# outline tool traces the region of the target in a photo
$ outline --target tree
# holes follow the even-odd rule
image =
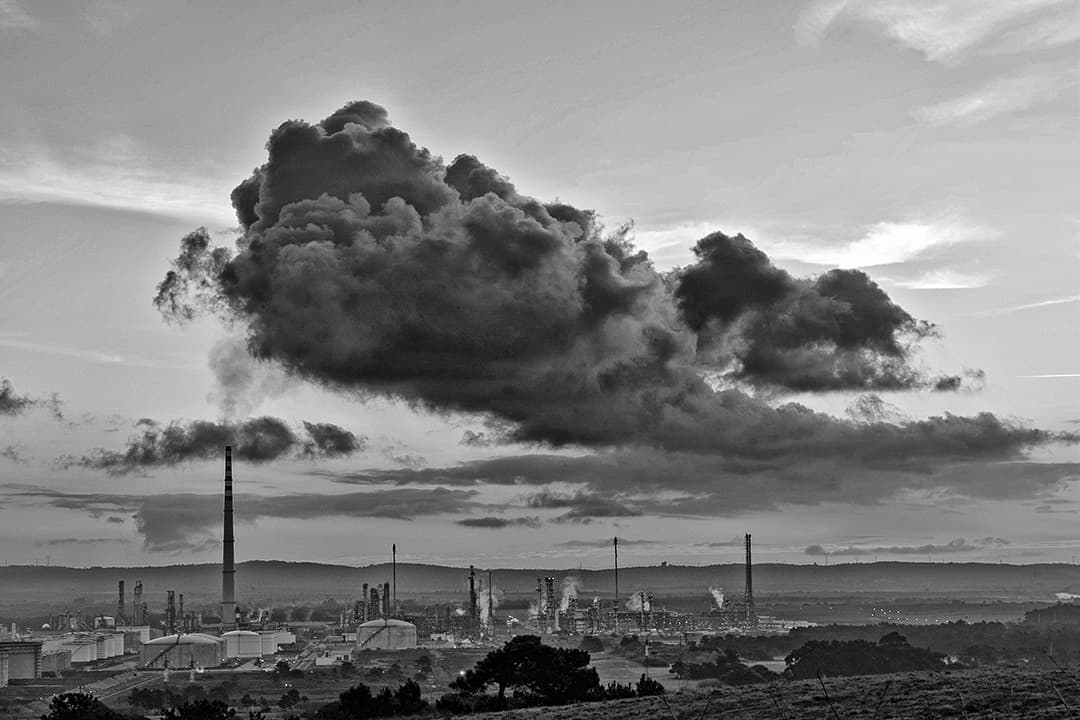
[[[636,696],[641,697],[665,695],[665,689],[661,683],[643,674],[642,674],[636,686]]]
[[[48,713],[41,716],[42,720],[121,720],[122,716],[89,693],[70,692],[54,696],[50,702]]]
[[[278,706],[284,710],[287,710],[308,700],[307,696],[301,696],[299,692],[296,688],[290,688],[287,692],[282,695],[278,702]]]
[[[346,718],[360,720],[371,717],[373,697],[369,687],[361,683],[346,690],[339,695],[339,699],[341,715]]]
[[[589,652],[577,649],[554,648],[543,644],[538,636],[525,635],[515,637],[500,649],[491,652],[471,669],[451,683],[451,688],[464,695],[480,694],[491,684],[497,688],[497,708],[506,709],[506,692],[507,688],[518,688],[534,695],[544,704],[556,704],[585,699],[589,692],[599,688],[599,678],[595,670],[587,666],[590,660]]]

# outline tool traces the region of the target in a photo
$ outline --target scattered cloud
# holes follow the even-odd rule
[[[539,517],[534,516],[509,518],[490,516],[485,517],[467,518],[457,520],[455,524],[470,528],[503,529],[513,527],[522,527],[535,528],[540,527],[542,523]]]
[[[573,539],[558,543],[558,547],[577,548],[613,548],[613,538],[603,538],[593,540]],[[647,546],[662,545],[669,544],[662,541],[647,539],[632,539],[619,537],[618,541],[620,546]]]
[[[71,493],[43,488],[25,488],[7,492],[9,496],[39,498],[53,507],[85,512],[96,518],[108,513],[123,513],[133,515],[145,549],[152,552],[176,553],[210,548],[220,543],[217,535],[221,521],[221,496],[183,493],[144,496],[111,494]],[[395,488],[391,489],[330,495],[302,493],[279,496],[235,495],[237,522],[253,522],[261,518],[283,518],[306,519],[325,517],[380,518],[408,521],[417,517],[460,513],[485,507],[476,502],[476,491],[470,490]]]
[[[27,464],[28,461],[24,455],[23,455],[21,447],[17,445],[9,445],[0,449],[0,457],[17,464]]]
[[[40,547],[48,547],[68,545],[97,544],[108,544],[112,543],[121,544],[126,544],[131,541],[123,538],[80,538],[70,537],[68,538],[60,538],[34,543]]]
[[[83,467],[105,471],[111,474],[125,474],[221,456],[224,446],[231,445],[236,459],[257,463],[280,459],[290,456],[303,459],[344,456],[363,450],[366,446],[366,439],[334,424],[303,422],[303,432],[299,434],[278,418],[265,416],[232,423],[217,423],[209,421],[173,422],[164,426],[150,419],[142,419],[136,423],[137,434],[129,439],[124,451],[99,449],[81,457],[65,456],[57,460],[62,468]]]
[[[561,494],[544,491],[530,496],[526,499],[526,505],[531,508],[556,509],[567,509],[566,513],[554,518],[554,522],[570,522],[587,523],[595,519],[641,516],[643,512],[615,499],[581,491],[573,494]]]
[[[5,378],[0,378],[0,416],[13,416],[20,415],[34,408],[42,408],[48,410],[56,420],[63,420],[63,415],[61,409],[62,404],[57,395],[55,394],[45,398],[19,394],[9,380]]]
[[[868,547],[852,546],[830,549],[818,544],[807,546],[804,551],[805,555],[822,556],[913,555],[927,555],[961,553],[967,553],[1005,547],[1011,544],[1008,540],[997,537],[983,537],[969,542],[963,538],[958,538],[943,544],[903,545]]]
[[[34,405],[34,400],[28,396],[18,395],[10,381],[5,378],[0,378],[0,415],[18,415]]]

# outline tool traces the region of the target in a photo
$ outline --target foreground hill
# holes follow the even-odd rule
[[[928,563],[882,562],[829,565],[760,564],[754,566],[754,591],[762,596],[802,594],[821,598],[879,594],[913,597],[947,597],[1013,601],[1053,601],[1055,592],[1080,589],[1080,566],[1061,564]],[[153,607],[163,603],[166,589],[183,593],[190,608],[200,603],[215,604],[220,596],[220,566],[213,564],[144,567],[84,568],[17,566],[0,567],[0,614],[17,615],[31,607],[41,614],[77,606],[115,608],[117,581],[126,579],[129,603],[135,580],[143,581],[145,598]],[[360,567],[272,561],[249,561],[237,565],[236,586],[240,601],[252,604],[317,603],[331,597],[346,602],[360,595],[362,584],[389,582],[392,572],[388,563]],[[619,581],[623,595],[643,588],[662,596],[707,596],[709,586],[718,585],[737,595],[744,585],[744,567],[739,564],[701,566],[668,565],[620,568]],[[468,568],[400,563],[397,568],[398,598],[435,602],[466,597]],[[538,577],[554,575],[558,583],[568,574],[579,577],[582,596],[612,597],[613,575],[612,570],[498,569],[493,571],[494,585],[510,597],[533,597]],[[486,582],[486,570],[477,574]]]
[[[780,682],[763,685],[718,688],[711,695],[701,690],[672,693],[663,698],[651,697],[554,708],[535,708],[474,716],[494,720],[681,720],[711,719],[774,720],[812,718],[867,718],[908,720],[947,718],[985,719],[1022,718],[1033,720],[1076,717],[1074,708],[1080,707],[1080,669],[1072,667],[1063,669],[1003,669],[865,676],[824,680],[828,699],[817,681]]]

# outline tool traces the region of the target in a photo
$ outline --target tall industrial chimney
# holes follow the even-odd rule
[[[745,568],[745,593],[746,621],[751,624],[756,622],[756,612],[754,606],[752,577],[751,535],[748,532],[745,536],[746,561]]]
[[[234,552],[233,505],[232,451],[231,446],[225,446],[224,505],[223,517],[224,523],[223,544],[222,591],[221,612],[222,630],[235,629],[236,612]]]
[[[478,606],[475,580],[476,578],[474,566],[470,565],[469,582],[469,615],[473,628],[475,628],[478,620]]]
[[[116,623],[120,624],[124,623],[124,619],[126,615],[125,600],[125,580],[119,580],[118,585],[118,601]]]
[[[391,615],[397,614],[396,587],[396,543],[392,545],[392,577],[391,608]]]

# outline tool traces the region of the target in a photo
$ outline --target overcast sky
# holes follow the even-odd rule
[[[1080,451],[1068,433],[1080,431],[1080,241],[1077,230],[1080,17],[1076,0],[1001,0],[641,3],[191,3],[37,2],[0,0],[0,377],[0,544],[3,562],[93,565],[210,561],[220,557],[220,464],[200,450],[178,459],[162,442],[169,423],[213,422],[237,439],[269,432],[277,445],[260,446],[237,460],[237,557],[360,563],[382,561],[397,541],[400,560],[497,566],[604,566],[611,535],[626,538],[625,564],[737,562],[741,533],[753,532],[761,559],[813,563],[826,551],[848,559],[1071,561],[1080,553]],[[258,222],[238,221],[229,193],[267,161],[267,138],[287,119],[323,138],[336,130],[318,122],[358,99],[384,107],[391,123],[432,154],[435,175],[465,152],[512,181],[519,195],[488,198],[494,208],[521,213],[525,197],[595,210],[609,230],[633,220],[631,238],[661,273],[698,262],[692,246],[710,233],[743,234],[768,256],[791,292],[833,268],[862,269],[909,315],[938,327],[902,353],[904,378],[962,377],[958,390],[935,392],[930,381],[816,387],[804,367],[779,376],[720,377],[710,362],[761,338],[772,308],[687,330],[640,268],[622,273],[644,300],[617,327],[675,327],[677,370],[707,378],[716,394],[646,427],[577,394],[556,413],[563,387],[538,395],[537,366],[563,362],[532,352],[524,371],[500,366],[510,391],[468,385],[449,363],[430,378],[356,369],[337,356],[319,359],[280,333],[307,322],[341,343],[374,342],[371,328],[346,315],[333,329],[315,291],[306,315],[204,312],[188,323],[166,322],[151,302],[185,235],[201,226],[223,248],[241,236],[282,237],[264,182]],[[406,196],[425,226],[452,235],[458,195],[440,183],[432,212]],[[572,344],[573,352],[615,345],[612,323]],[[257,364],[240,351],[252,333],[267,341],[273,359]],[[386,318],[414,299],[397,283],[386,294]],[[631,387],[634,402],[672,381],[667,373]],[[318,177],[296,200],[317,201],[333,182]],[[544,231],[560,242],[573,232],[544,213]],[[310,229],[316,211],[356,219],[346,207],[298,212]],[[820,346],[796,347],[815,363]]]

